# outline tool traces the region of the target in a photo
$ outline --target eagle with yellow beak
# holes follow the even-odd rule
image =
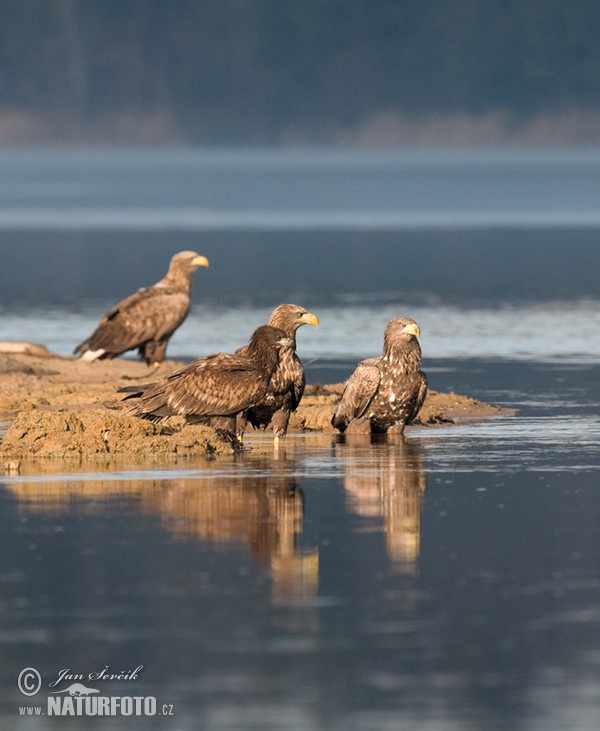
[[[421,349],[417,338],[420,334],[419,326],[411,318],[396,318],[389,321],[385,329],[383,353],[380,357],[367,359],[360,362],[346,383],[342,396],[332,419],[332,425],[345,434],[361,434],[402,433],[406,424],[416,417],[424,401],[427,391],[427,377],[421,370]]]
[[[237,437],[241,441],[248,422],[256,428],[265,428],[270,425],[274,436],[274,445],[278,446],[281,440],[286,434],[291,413],[297,409],[305,389],[305,376],[303,364],[296,352],[296,332],[302,325],[307,324],[317,327],[319,322],[317,317],[302,307],[294,304],[281,304],[272,312],[268,324],[283,331],[293,341],[293,347],[282,351],[279,365],[270,378],[268,394],[259,405],[245,411],[237,417]],[[235,352],[244,355],[245,347]]]
[[[157,284],[140,289],[123,300],[104,315],[92,335],[76,347],[74,353],[79,354],[82,360],[90,361],[114,358],[129,350],[138,349],[140,356],[147,364],[158,365],[164,360],[169,339],[186,318],[190,310],[191,276],[199,266],[208,267],[208,259],[192,251],[181,251],[172,257],[167,274]]]

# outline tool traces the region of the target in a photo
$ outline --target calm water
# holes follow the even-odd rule
[[[440,429],[413,430],[402,443],[349,444],[323,435],[289,436],[286,452],[275,459],[266,436],[252,434],[246,456],[145,471],[138,467],[25,465],[21,475],[0,475],[0,714],[3,726],[18,729],[87,728],[396,730],[596,731],[600,722],[600,307],[597,211],[600,157],[593,151],[374,154],[207,152],[115,153],[34,151],[0,153],[0,235],[9,266],[0,270],[0,340],[32,340],[68,355],[114,298],[160,276],[171,248],[197,248],[211,258],[211,268],[196,275],[194,312],[172,341],[171,356],[189,357],[238,346],[281,299],[300,300],[319,315],[321,327],[301,329],[298,340],[310,383],[344,380],[358,358],[379,351],[384,323],[398,313],[413,316],[421,324],[425,365],[433,389],[463,393],[517,409],[522,415]],[[19,707],[47,709],[47,699],[76,681],[67,678],[49,687],[64,669],[105,696],[153,696],[158,701],[156,717],[51,718],[19,715]],[[20,694],[16,678],[28,666],[39,671],[44,685],[34,697]],[[139,670],[137,680],[89,679],[107,667],[114,673]]]

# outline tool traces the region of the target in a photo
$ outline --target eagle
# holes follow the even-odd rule
[[[385,329],[383,352],[380,357],[367,359],[360,362],[346,383],[342,396],[332,419],[332,425],[345,434],[361,434],[402,433],[406,424],[416,417],[424,401],[427,391],[427,377],[421,370],[421,349],[417,338],[420,334],[420,328],[414,320],[402,317],[390,320]]]
[[[268,325],[281,329],[293,342],[293,348],[282,350],[279,365],[271,377],[267,396],[257,405],[245,410],[237,417],[237,437],[241,441],[248,422],[256,428],[266,428],[270,423],[274,436],[274,446],[278,446],[281,438],[285,437],[291,413],[297,409],[305,389],[305,377],[303,365],[296,352],[296,332],[304,323],[317,327],[319,322],[317,317],[302,307],[294,304],[281,304],[272,312]],[[244,354],[247,345],[235,351],[240,354]]]
[[[219,352],[196,360],[176,370],[157,382],[136,387],[126,387],[119,390],[130,394],[123,399],[140,398],[131,411],[133,415],[156,422],[173,415],[183,415],[188,422],[209,424],[222,436],[236,443],[236,415],[243,411],[261,403],[267,394],[270,380],[278,366],[283,353],[293,349],[294,342],[284,331],[264,324],[254,331],[243,354]]]
[[[138,349],[141,358],[148,364],[159,365],[164,359],[169,339],[177,328],[183,323],[190,309],[191,276],[198,267],[210,265],[207,258],[192,251],[180,251],[172,257],[167,274],[158,282],[152,286],[140,289],[123,300],[104,315],[92,335],[74,349],[74,354],[79,354],[82,360],[91,361],[116,357],[127,351]]]

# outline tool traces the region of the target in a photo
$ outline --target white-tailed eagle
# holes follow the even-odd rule
[[[129,350],[138,349],[141,358],[149,364],[160,364],[164,359],[169,339],[186,318],[190,309],[191,276],[198,267],[210,265],[206,258],[192,251],[181,251],[172,257],[168,271],[164,278],[152,286],[140,289],[119,303],[104,315],[92,335],[75,348],[74,354],[80,354],[82,360],[92,361],[98,359],[114,358]]]
[[[360,362],[348,380],[332,420],[334,427],[347,434],[388,433],[402,433],[405,425],[416,417],[424,401],[427,390],[427,377],[421,370],[421,350],[417,337],[421,332],[416,322],[409,318],[396,318],[389,321],[385,330],[383,352],[380,357],[367,359]]]

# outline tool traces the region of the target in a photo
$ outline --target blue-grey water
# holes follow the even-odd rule
[[[183,150],[0,150],[0,339],[38,342],[66,356],[118,298],[161,277],[172,251],[191,247],[210,257],[211,267],[195,274],[193,312],[171,342],[170,356],[186,358],[238,347],[281,300],[299,301],[320,316],[320,328],[302,328],[297,341],[311,383],[346,379],[358,359],[378,352],[387,319],[405,314],[417,319],[431,389],[461,393],[518,410],[521,415],[410,431],[402,443],[346,444],[331,435],[289,435],[284,454],[271,455],[268,435],[251,434],[243,457],[178,463],[168,470],[106,464],[87,468],[60,463],[24,465],[21,474],[0,474],[0,714],[3,726],[18,729],[82,728],[249,729],[460,731],[596,731],[600,722],[600,218],[600,152],[596,150],[363,151]],[[49,702],[76,681],[109,697],[156,697],[157,715],[48,716]],[[18,688],[18,675],[29,667],[40,673],[40,692],[27,697]],[[26,691],[37,677],[27,672],[20,679]],[[122,679],[98,679],[106,667]]]

